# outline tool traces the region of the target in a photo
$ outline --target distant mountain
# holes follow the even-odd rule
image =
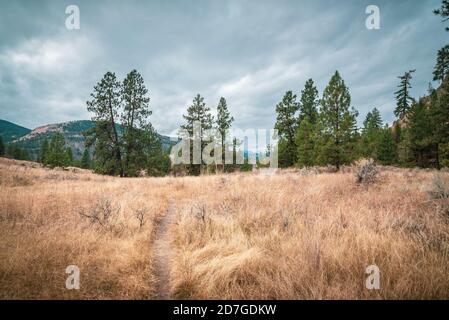
[[[31,130],[15,124],[5,120],[0,120],[0,135],[3,139],[5,143],[9,143],[14,140],[23,136],[31,132]]]
[[[47,125],[39,127],[24,135],[14,140],[13,143],[14,143],[27,150],[31,158],[35,160],[38,158],[42,144],[45,139],[50,140],[53,135],[58,132],[63,135],[67,144],[71,147],[74,159],[80,159],[84,150],[84,141],[85,139],[82,132],[91,128],[94,126],[94,122],[87,120],[83,120],[79,121],[74,121]]]
[[[84,143],[85,139],[82,133],[90,128],[94,127],[95,123],[89,120],[81,120],[62,123],[51,124],[39,127],[33,130],[27,129],[6,121],[0,120],[0,132],[5,132],[9,135],[3,137],[7,143],[13,143],[27,150],[31,158],[35,160],[38,158],[41,146],[45,139],[50,140],[53,135],[58,132],[63,135],[67,144],[71,147],[74,159],[76,160],[81,158],[84,150]],[[173,143],[168,136],[159,135],[163,148],[167,150]],[[121,128],[117,125],[119,132]],[[5,137],[11,137],[8,139]]]

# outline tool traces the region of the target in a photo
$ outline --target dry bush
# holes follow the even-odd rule
[[[139,223],[139,228],[142,228],[145,224],[147,222],[148,216],[148,209],[144,207],[143,208],[139,208],[134,210],[134,214]]]
[[[302,167],[304,168],[300,168],[298,172],[300,176],[306,176],[319,174],[320,172],[318,167]]]
[[[375,182],[378,172],[377,168],[374,162],[374,160],[370,159],[362,159],[356,163],[356,167],[355,174],[357,183],[362,184],[367,184]]]
[[[92,224],[98,223],[100,225],[104,227],[108,226],[112,221],[116,219],[121,209],[119,205],[113,205],[111,200],[106,197],[101,197],[96,203],[87,213],[84,209],[85,208],[81,208],[78,213],[83,217],[89,219]]]
[[[449,198],[449,175],[447,174],[442,173],[438,174],[435,174],[432,178],[431,186],[430,187],[428,191],[429,195],[431,199],[445,199]]]
[[[433,175],[431,182],[428,187],[427,192],[430,198],[434,203],[436,207],[437,212],[440,212],[444,217],[449,217],[449,174],[445,172],[441,172]]]

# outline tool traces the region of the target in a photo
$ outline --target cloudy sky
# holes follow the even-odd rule
[[[444,25],[431,11],[440,6],[440,0],[375,0],[245,1],[241,0],[225,1],[186,0],[182,1],[28,1],[0,1],[0,118],[31,128],[50,123],[91,118],[85,104],[93,87],[106,71],[113,71],[121,78],[134,67],[142,74],[150,92],[153,124],[158,131],[165,134],[174,134],[182,121],[182,115],[197,93],[203,95],[208,106],[215,108],[221,95],[225,96],[238,128],[272,128],[275,121],[275,107],[287,89],[299,93],[308,77],[314,79],[321,93],[332,74],[338,69],[351,90],[352,103],[360,112],[359,124],[370,109],[377,107],[386,121],[393,121],[394,93],[398,80],[397,76],[410,69],[417,69],[413,81],[413,95],[418,97],[426,93],[434,64],[437,50],[445,44],[449,33],[444,32]],[[381,18],[379,30],[368,30],[365,26],[365,8],[372,3],[380,8]],[[80,30],[69,30],[65,27],[66,7],[75,3],[80,9]]]

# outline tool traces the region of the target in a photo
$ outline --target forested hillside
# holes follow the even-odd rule
[[[61,133],[65,139],[65,143],[71,148],[74,160],[81,160],[85,147],[84,143],[85,139],[82,133],[94,127],[94,122],[90,120],[81,120],[62,123],[51,124],[39,127],[33,130],[25,128],[4,120],[0,120],[0,134],[3,138],[5,144],[11,143],[28,153],[29,159],[38,161],[43,142],[47,139],[49,142],[55,133]],[[167,151],[172,143],[169,136],[159,135],[160,140],[164,149]],[[122,132],[121,128],[118,124],[116,125],[118,132]]]

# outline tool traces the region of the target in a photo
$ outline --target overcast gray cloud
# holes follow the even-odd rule
[[[350,89],[353,104],[360,112],[361,120],[372,107],[378,107],[386,121],[393,121],[394,98],[397,76],[410,69],[417,69],[413,82],[413,94],[417,97],[426,93],[437,50],[444,45],[448,35],[438,17],[432,15],[432,9],[439,7],[441,0],[338,1],[92,1],[1,1],[0,9],[0,118],[32,128],[48,123],[91,118],[84,105],[93,87],[106,71],[114,71],[120,77],[135,68],[142,74],[150,91],[153,124],[160,133],[173,134],[182,122],[182,115],[196,93],[202,94],[207,104],[215,109],[220,96],[225,96],[236,120],[235,125],[241,128],[272,128],[275,120],[275,106],[286,90],[300,91],[308,78],[314,78],[321,93],[331,76],[338,68]],[[65,28],[65,7],[71,4],[79,5],[81,15],[81,29],[70,31]],[[379,6],[381,14],[381,30],[366,30],[365,25],[365,7],[370,4]]]

